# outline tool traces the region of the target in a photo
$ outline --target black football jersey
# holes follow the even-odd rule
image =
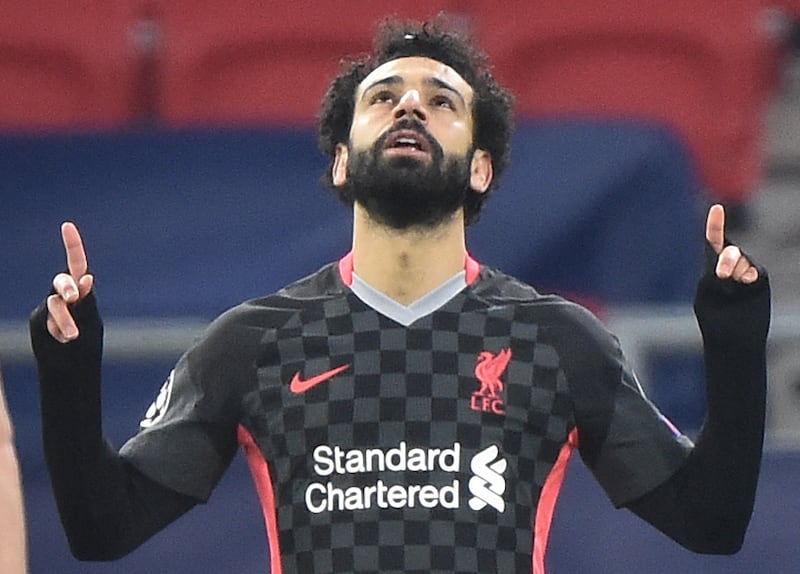
[[[403,325],[352,291],[352,261],[350,256],[272,295],[244,303],[223,314],[177,364],[142,423],[142,430],[123,447],[121,454],[147,476],[179,492],[206,500],[238,449],[245,450],[265,516],[272,574],[533,572],[543,574],[551,518],[569,457],[576,449],[617,507],[648,492],[672,475],[685,459],[691,444],[646,400],[615,339],[587,309],[558,297],[542,295],[512,277],[467,259],[464,287],[433,310]]]

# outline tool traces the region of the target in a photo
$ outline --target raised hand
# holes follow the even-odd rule
[[[88,273],[88,264],[81,236],[76,226],[70,222],[64,222],[61,227],[62,238],[66,253],[68,273],[58,273],[53,280],[54,294],[48,297],[47,302],[48,315],[47,320],[47,327],[50,334],[59,342],[66,343],[76,339],[80,334],[71,312],[71,306],[83,299],[92,291],[94,277]]]
[[[717,277],[724,279],[729,278],[741,283],[749,284],[755,282],[759,276],[758,270],[741,251],[737,246],[733,245],[724,246],[725,212],[723,206],[716,204],[710,208],[707,219],[706,232],[706,239],[717,254],[718,258],[715,270]]]

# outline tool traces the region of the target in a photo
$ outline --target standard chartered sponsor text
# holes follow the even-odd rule
[[[415,507],[432,508],[439,506],[446,508],[458,508],[460,499],[460,483],[456,478],[449,484],[388,484],[379,478],[375,483],[363,486],[338,487],[332,482],[312,482],[305,490],[305,502],[309,512],[316,513],[336,511],[353,511],[374,508],[411,508]],[[452,448],[410,448],[403,440],[397,447],[386,449],[373,448],[359,449],[343,449],[338,446],[320,445],[313,450],[314,470],[319,477],[327,477],[389,471],[400,472],[422,472],[439,470],[450,473],[456,473],[461,467],[461,443],[455,443]]]
[[[375,485],[360,487],[337,488],[330,483],[313,483],[308,486],[305,493],[306,505],[310,512],[317,513],[336,511],[348,511],[363,510],[375,507],[398,509],[419,506],[430,509],[439,506],[453,509],[459,507],[459,480],[454,480],[451,485],[440,487],[432,485],[386,485],[382,480],[378,480]]]

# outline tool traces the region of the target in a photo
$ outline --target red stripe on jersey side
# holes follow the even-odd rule
[[[471,284],[476,281],[479,275],[480,271],[480,264],[467,253],[465,264],[466,277],[465,278],[467,285]]]
[[[577,427],[570,432],[566,443],[562,447],[555,463],[544,484],[536,512],[533,555],[533,574],[545,574],[545,555],[547,548],[549,535],[556,503],[565,477],[567,467],[572,454],[578,445],[578,438]]]
[[[278,533],[276,507],[272,481],[268,465],[255,441],[249,431],[241,425],[238,428],[238,441],[243,450],[249,465],[261,504],[266,526],[270,557],[270,574],[283,574]]]
[[[338,268],[340,276],[344,284],[348,287],[352,285],[353,270],[354,266],[353,261],[353,252],[351,251],[339,260]]]

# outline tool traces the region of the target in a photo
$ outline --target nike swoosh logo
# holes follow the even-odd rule
[[[303,380],[301,377],[300,372],[296,372],[290,383],[290,390],[292,393],[299,394],[304,393],[319,384],[330,379],[349,368],[351,364],[348,364],[326,371],[308,379]]]

